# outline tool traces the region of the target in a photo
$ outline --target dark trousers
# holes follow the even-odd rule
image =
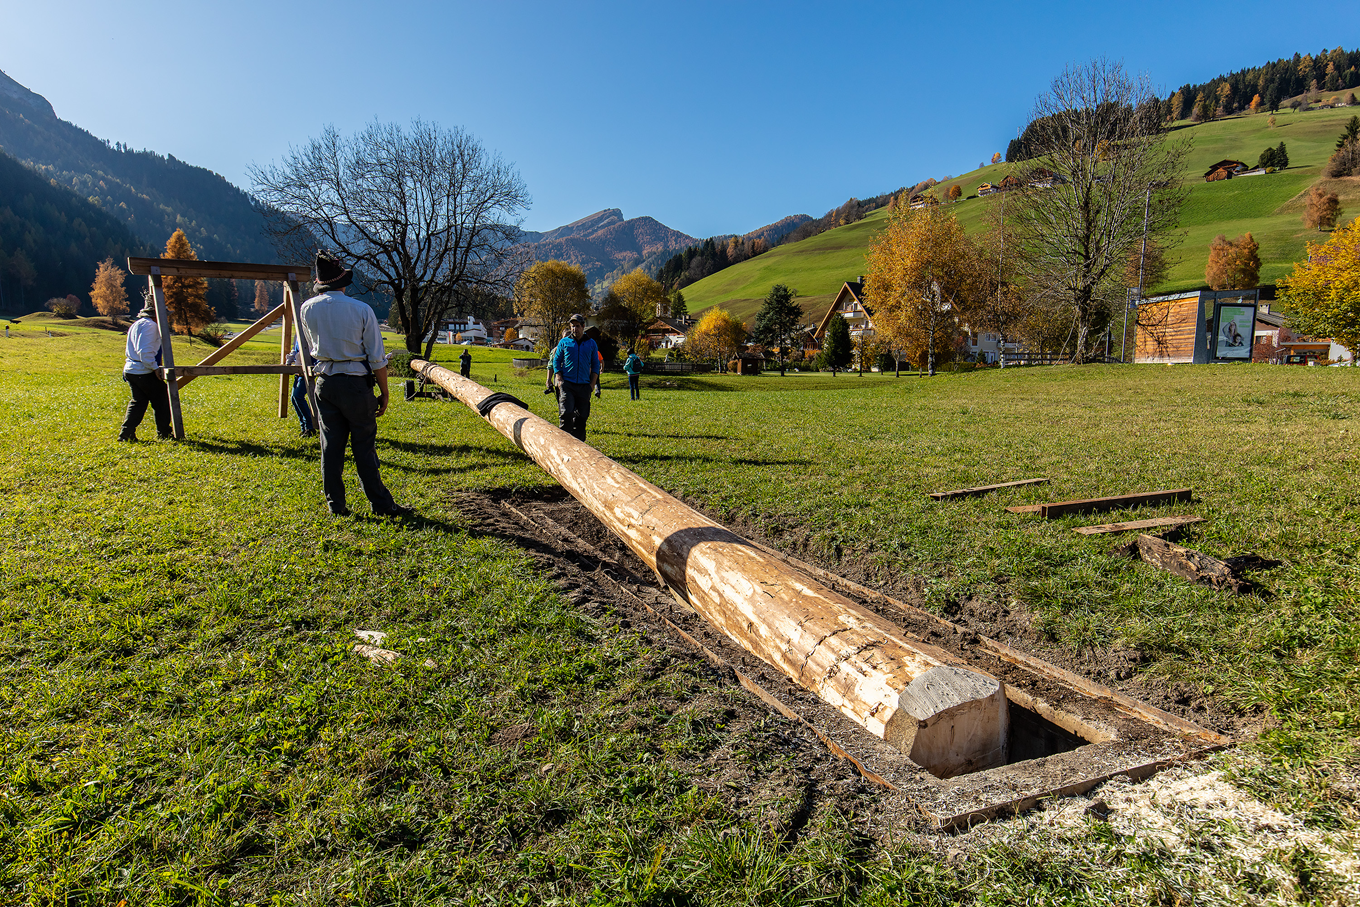
[[[132,399],[128,405],[119,436],[119,440],[135,440],[135,429],[140,425],[149,404],[152,409],[159,437],[168,438],[173,436],[170,408],[166,383],[156,373],[140,374],[123,373],[123,378],[131,389]]]
[[[590,404],[591,384],[581,383],[563,381],[558,389],[559,427],[583,442],[586,436],[586,425],[590,412]]]
[[[351,447],[360,486],[376,513],[395,509],[395,502],[381,479],[380,466],[375,447],[377,429],[376,412],[378,403],[364,376],[332,375],[315,377],[317,403],[320,431],[323,489],[329,509],[335,513],[346,509],[346,494],[343,475],[346,442]]]
[[[301,432],[308,434],[315,432],[316,428],[307,394],[305,377],[295,374],[291,394],[291,401],[299,420]]]
[[[640,389],[639,385],[640,375],[629,374],[628,378],[630,394],[630,399],[635,400],[640,399]]]

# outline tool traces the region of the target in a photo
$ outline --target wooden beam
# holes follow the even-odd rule
[[[176,375],[187,375],[191,377],[233,375],[281,375],[286,376],[302,374],[302,367],[294,365],[271,365],[197,366],[188,366],[175,369]],[[170,369],[162,368],[157,371],[164,377]]]
[[[1029,479],[983,486],[979,486],[948,491],[928,493],[929,497],[937,500],[955,497],[975,496],[996,490],[1013,487],[1047,483],[1050,479],[1044,478]]]
[[[184,432],[178,385],[176,378],[172,339],[174,340],[162,285],[161,274],[151,274],[149,280],[155,306],[156,318],[161,339],[162,363],[161,376],[166,382],[172,422],[172,434],[177,439],[184,439]]]
[[[1078,527],[1074,527],[1074,532],[1085,535],[1093,535],[1165,527],[1176,527],[1202,521],[1203,517],[1195,516],[1169,516],[1134,521]]]
[[[279,305],[266,314],[222,346],[215,350],[197,364],[201,367],[214,364],[233,352],[246,342],[265,329],[282,315],[284,305]],[[181,389],[194,379],[195,375],[187,374],[187,369],[179,369],[177,381],[178,385]]]
[[[1024,514],[1025,513],[1039,513],[1042,509],[1044,505],[1019,505],[1004,508],[1007,512]]]
[[[304,367],[303,374],[308,398],[314,423],[319,431],[319,412],[315,392],[315,383],[311,376],[315,361],[310,346],[310,342],[301,319],[301,308],[303,300],[297,280],[288,280],[284,289],[284,303],[292,313],[301,354],[301,363]]]
[[[1136,541],[1137,553],[1142,560],[1159,568],[1201,584],[1238,593],[1249,591],[1251,584],[1240,578],[1228,564],[1210,556],[1151,535],[1141,534]]]
[[[1006,688],[997,678],[940,649],[909,636],[888,621],[765,552],[545,420],[509,403],[494,407],[485,419],[556,479],[651,568],[672,593],[740,645],[818,696],[874,735],[889,743],[940,778],[1005,764],[1010,727]],[[492,392],[444,367],[414,359],[411,368],[473,409]]]
[[[1048,503],[1041,505],[1040,513],[1043,518],[1053,518],[1063,515],[1098,512],[1147,505],[1152,505],[1175,502],[1192,502],[1192,489],[1184,488],[1090,499]]]
[[[129,273],[142,276],[154,275],[275,281],[306,280],[311,279],[311,268],[306,265],[282,265],[131,257],[127,260]]]

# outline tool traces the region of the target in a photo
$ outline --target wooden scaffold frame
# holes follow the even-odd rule
[[[162,340],[162,367],[156,371],[166,381],[174,438],[184,439],[184,431],[179,390],[197,377],[215,375],[265,374],[279,376],[278,416],[287,418],[290,393],[290,376],[302,374],[307,384],[307,396],[316,412],[315,391],[310,375],[313,358],[305,332],[298,331],[301,365],[288,365],[287,360],[292,348],[295,325],[300,323],[301,281],[311,279],[311,267],[304,265],[278,265],[134,257],[128,259],[128,273],[147,277],[154,300],[156,319]],[[177,368],[169,339],[173,337],[162,284],[163,277],[212,278],[283,282],[285,300],[195,365]],[[217,364],[249,340],[281,318],[283,319],[279,364],[222,366]]]

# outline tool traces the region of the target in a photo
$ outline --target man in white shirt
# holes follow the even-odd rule
[[[352,282],[352,272],[327,253],[319,252],[316,259],[316,296],[306,301],[300,309],[301,328],[306,332],[316,362],[313,368],[322,460],[323,488],[330,513],[348,516],[343,470],[346,441],[350,444],[360,485],[375,514],[390,516],[411,515],[411,509],[397,505],[382,480],[376,449],[377,417],[385,414],[389,401],[387,360],[374,312],[369,305],[349,298],[343,290]],[[376,383],[381,395],[376,401],[371,390]]]
[[[159,438],[163,440],[173,439],[170,408],[166,383],[155,373],[160,363],[161,339],[155,316],[154,300],[148,299],[127,333],[123,379],[130,387],[132,394],[118,438],[119,442],[133,442],[137,440],[135,431],[142,420],[149,404],[152,408]]]

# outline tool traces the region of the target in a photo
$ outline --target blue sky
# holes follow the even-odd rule
[[[1360,16],[1302,15],[1277,3],[1238,3],[1227,16],[1219,3],[1100,4],[701,2],[684,3],[392,2],[85,2],[81,0],[0,0],[0,70],[51,101],[59,115],[103,138],[166,153],[214,170],[248,190],[248,165],[270,163],[329,123],[346,133],[374,120],[406,122],[415,117],[466,129],[519,168],[534,199],[524,226],[543,231],[611,206],[631,217],[647,214],[694,236],[747,231],[794,212],[818,216],[846,199],[971,170],[1016,135],[1038,95],[1065,65],[1105,55],[1149,76],[1162,92],[1293,53],[1360,44]]]

